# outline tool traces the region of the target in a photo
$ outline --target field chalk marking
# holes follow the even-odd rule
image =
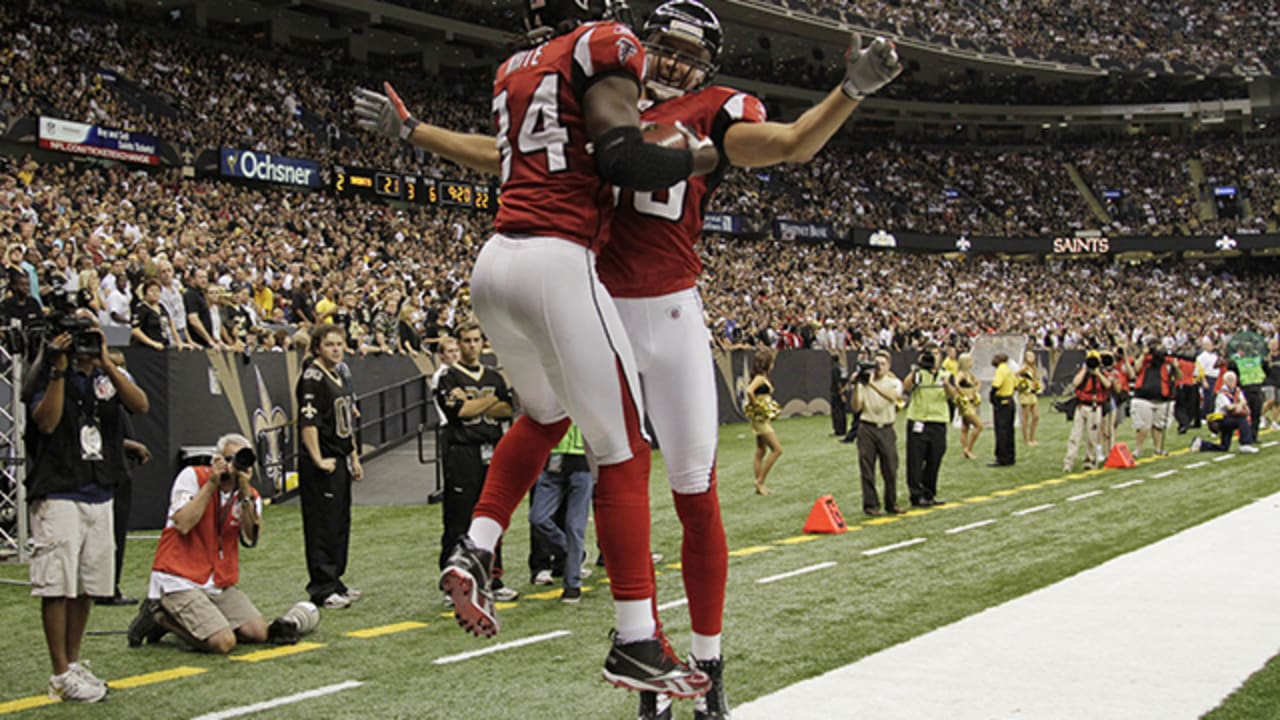
[[[828,561],[777,575],[761,578],[755,581],[758,584],[765,584],[792,577],[826,569],[838,565],[833,561]]]
[[[362,686],[363,682],[353,680],[323,687],[271,700],[198,716],[192,720],[222,720],[256,713],[273,708],[335,693]]]
[[[990,519],[976,522],[948,529],[944,532],[947,534],[955,534],[982,527],[995,523],[996,519]]]
[[[863,551],[861,554],[868,557],[903,548],[926,542],[926,538],[920,537],[909,540],[889,545]]]
[[[499,644],[479,650],[467,652],[455,655],[445,656],[435,659],[431,664],[442,665],[463,661],[493,653],[521,647],[570,635],[570,630],[559,630]]]

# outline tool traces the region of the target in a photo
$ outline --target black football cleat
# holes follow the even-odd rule
[[[694,667],[711,677],[711,685],[706,694],[696,700],[694,716],[694,720],[728,720],[730,716],[729,705],[725,694],[723,682],[723,660],[718,658],[713,660],[700,660],[694,659]]]
[[[692,698],[704,695],[711,686],[711,679],[703,672],[690,667],[675,655],[660,630],[655,637],[645,640],[621,645],[615,637],[602,674],[606,680],[617,686],[635,690],[666,694],[683,698]]]
[[[455,618],[462,628],[478,637],[493,637],[499,632],[499,626],[491,584],[493,553],[476,548],[469,538],[464,537],[455,548],[440,577],[439,588],[452,600]]]

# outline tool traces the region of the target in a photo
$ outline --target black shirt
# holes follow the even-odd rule
[[[500,421],[487,417],[484,413],[464,419],[458,414],[465,402],[451,395],[454,388],[461,388],[468,400],[483,397],[497,396],[502,402],[511,403],[511,393],[502,375],[491,368],[481,365],[467,367],[460,364],[450,367],[441,376],[436,388],[437,403],[447,416],[448,422],[445,430],[449,444],[496,444],[504,433]]]
[[[151,340],[166,346],[170,345],[162,319],[166,315],[162,306],[155,310],[143,302],[135,302],[132,314],[132,327],[142,330],[143,334]]]
[[[213,332],[209,306],[202,290],[195,288],[188,288],[183,295],[184,311],[189,315],[194,314],[198,317],[206,332],[216,341],[217,337],[213,337]],[[193,328],[189,328],[189,334],[194,341],[206,347],[211,347],[202,335]]]
[[[319,447],[323,457],[343,457],[351,454],[354,448],[353,410],[355,399],[346,365],[341,363],[334,371],[327,371],[319,361],[311,360],[305,367],[296,389],[296,404],[299,413],[298,422],[299,427],[317,427]]]
[[[33,298],[28,296],[24,299],[20,299],[15,294],[0,302],[0,317],[3,321],[3,325],[7,328],[11,319],[18,319],[24,328],[30,328],[33,321],[37,320],[43,316],[43,311],[39,303]]]
[[[119,395],[114,385],[104,371],[96,369],[88,376],[74,369],[67,369],[65,379],[63,410],[59,423],[49,435],[41,433],[34,422],[33,414],[47,390],[47,379],[38,386],[28,406],[27,442],[32,461],[31,470],[26,479],[28,498],[32,500],[58,494],[87,492],[92,495],[107,494],[124,467],[122,412]],[[81,457],[81,429],[89,423],[99,427],[102,460],[86,460]],[[98,490],[88,490],[95,485]]]

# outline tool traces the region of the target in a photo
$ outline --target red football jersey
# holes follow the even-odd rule
[[[600,253],[597,262],[598,275],[614,297],[654,297],[693,287],[703,267],[695,246],[701,235],[705,204],[728,168],[727,160],[714,173],[689,178],[663,191],[641,193],[624,188],[617,192],[618,205],[611,231],[612,240]],[[643,122],[668,124],[680,121],[694,133],[711,138],[722,148],[724,133],[736,122],[765,122],[766,113],[763,103],[755,97],[726,87],[714,86],[654,105],[642,113]]]
[[[589,152],[582,100],[592,81],[609,74],[624,74],[642,83],[645,60],[643,47],[629,28],[614,22],[591,22],[536,47],[516,53],[500,66],[496,75],[492,108],[501,163],[501,205],[494,224],[498,232],[510,235],[536,235],[560,237],[597,249],[607,243],[613,211],[611,188],[597,173],[595,159]]]

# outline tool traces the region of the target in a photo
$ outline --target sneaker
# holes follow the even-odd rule
[[[694,720],[726,720],[730,717],[727,699],[725,695],[722,678],[723,668],[723,660],[718,658],[713,660],[694,660],[695,667],[708,675],[711,679],[711,686],[707,693],[696,700],[694,716]]]
[[[50,676],[47,692],[49,699],[76,702],[93,703],[102,700],[108,692],[105,684],[100,685],[84,678],[80,671],[70,669],[61,675]]]
[[[1199,437],[1195,437],[1190,446],[1190,452],[1200,452],[1203,444],[1203,439]]]
[[[363,595],[361,590],[354,588],[347,588],[342,594],[351,602],[353,603],[361,599]]]
[[[664,554],[660,552],[651,552],[651,562],[655,565],[662,562],[665,558]]]
[[[159,609],[159,601],[148,599],[141,603],[138,613],[129,625],[127,632],[128,646],[132,648],[140,647],[145,641],[153,643],[159,640],[167,631],[156,621],[155,616]]]
[[[331,609],[340,609],[349,607],[352,601],[347,596],[335,592],[326,597],[322,604],[324,608]]]
[[[490,589],[493,556],[491,552],[477,549],[469,538],[464,537],[455,548],[440,577],[439,588],[453,599],[457,623],[466,630],[478,636],[491,637],[498,633],[499,625],[494,604],[494,597]]]
[[[582,590],[578,587],[572,588],[564,588],[560,597],[560,602],[567,604],[576,604],[580,601],[582,594]]]
[[[1250,454],[1255,454],[1260,452],[1258,447],[1254,445],[1240,445],[1240,452]]]
[[[272,621],[268,628],[267,642],[276,645],[294,645],[301,639],[301,629],[297,621],[292,618],[280,617]]]
[[[510,587],[504,586],[499,588],[495,588],[493,591],[494,600],[500,602],[512,602],[519,598],[520,594],[518,591]]]
[[[1164,449],[1159,449],[1154,452],[1154,456],[1161,457],[1168,456],[1169,452]]]
[[[543,569],[536,572],[531,583],[537,586],[547,586],[553,583],[552,573],[550,569]]]
[[[593,574],[593,569],[588,565],[584,564],[580,571],[580,578],[590,578]]]
[[[677,657],[670,647],[664,635],[660,631],[652,638],[632,643],[620,644],[615,636],[602,673],[605,679],[617,686],[637,690],[669,694],[677,697],[692,698],[706,693],[710,687],[711,680],[704,672],[691,668]]]
[[[672,700],[668,695],[650,692],[641,692],[638,715],[638,720],[672,720]]]
[[[84,681],[101,687],[107,690],[107,683],[103,680],[92,673],[91,668],[91,663],[87,660],[81,660],[81,661],[69,663],[69,671],[79,676]]]

